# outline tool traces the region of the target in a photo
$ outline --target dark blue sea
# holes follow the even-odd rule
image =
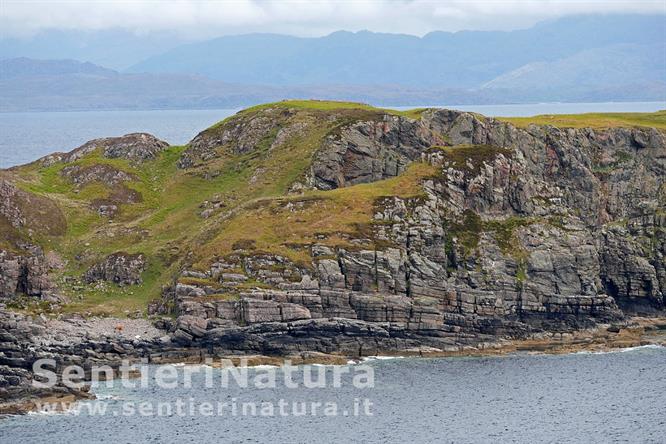
[[[664,443],[666,435],[666,347],[646,346],[614,352],[560,355],[513,355],[500,357],[371,359],[365,362],[373,371],[373,385],[359,388],[350,382],[353,372],[343,376],[339,387],[333,387],[333,366],[322,369],[328,378],[325,388],[307,388],[296,372],[297,388],[288,388],[278,376],[276,388],[257,388],[252,382],[247,389],[232,383],[224,387],[213,378],[213,388],[205,388],[204,374],[193,374],[191,389],[180,385],[172,389],[150,386],[143,388],[123,388],[116,380],[113,388],[101,387],[94,390],[100,399],[86,404],[106,407],[105,414],[80,408],[69,413],[51,414],[40,413],[0,420],[0,443],[133,443],[144,442],[167,443],[344,443],[351,442],[376,443]],[[335,403],[338,414],[326,416],[320,411],[302,410],[300,405]],[[273,417],[259,410],[253,415],[251,410],[242,411],[243,404],[276,405]],[[161,410],[164,415],[157,415],[158,404],[173,405],[179,398],[186,404],[182,412]],[[354,405],[371,401],[371,407],[355,414]],[[281,399],[287,407],[285,416],[278,414],[277,405]],[[153,409],[146,415],[137,414],[141,403]],[[203,402],[214,406],[203,414],[198,409]],[[266,369],[248,369],[250,377]],[[227,407],[220,412],[214,405],[227,402]],[[226,370],[211,369],[215,377]],[[175,367],[180,376],[186,367]],[[123,410],[133,404],[134,412]],[[236,415],[230,408],[236,404]]]

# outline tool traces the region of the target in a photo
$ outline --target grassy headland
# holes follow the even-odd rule
[[[414,162],[399,177],[327,191],[290,192],[291,186],[305,177],[315,154],[328,136],[337,134],[343,126],[355,121],[380,119],[386,114],[419,118],[424,110],[392,111],[352,102],[306,101],[299,100],[260,105],[242,111],[205,130],[213,134],[222,132],[249,117],[281,109],[283,122],[265,136],[248,152],[235,152],[229,143],[217,147],[213,157],[189,169],[179,169],[177,163],[188,146],[173,146],[159,153],[156,158],[142,163],[106,158],[99,149],[71,163],[57,163],[47,166],[35,162],[12,170],[13,181],[24,190],[50,199],[58,205],[66,220],[65,235],[17,230],[0,217],[0,228],[10,234],[0,244],[2,248],[14,238],[27,239],[62,257],[64,266],[57,277],[59,288],[72,300],[65,310],[119,316],[146,308],[147,302],[159,296],[163,286],[171,284],[182,266],[205,269],[216,258],[231,254],[237,245],[251,245],[253,251],[280,254],[303,266],[309,266],[309,256],[303,247],[315,242],[348,247],[351,235],[368,232],[377,200],[389,196],[413,197],[422,194],[422,180],[435,174],[435,168],[424,163]],[[500,118],[523,128],[531,123],[570,127],[650,126],[666,130],[666,110],[653,113],[621,113],[538,116],[527,118]],[[116,251],[146,254],[148,266],[140,286],[120,287],[113,284],[81,286],[80,278],[87,268],[105,256]],[[508,150],[485,146],[461,146],[457,147],[436,147],[451,165],[462,170],[478,168],[484,158],[502,153],[508,156]],[[97,180],[78,186],[62,174],[64,169],[77,166],[83,168],[100,165],[125,173],[132,178],[118,187]],[[118,201],[119,213],[111,218],[101,216],[91,205],[95,200],[115,200],[124,192],[141,197],[131,201]],[[511,243],[513,229],[492,226],[485,228],[499,235],[508,250]],[[301,128],[276,142],[280,129],[296,124]],[[476,234],[461,229],[461,234],[468,235],[470,246],[476,241]]]

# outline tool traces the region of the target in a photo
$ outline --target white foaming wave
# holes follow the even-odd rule
[[[366,362],[364,361],[381,360],[387,360],[404,359],[407,357],[405,356],[368,356],[362,358],[361,361]]]
[[[645,345],[630,347],[612,349],[600,351],[581,351],[572,353],[578,355],[596,355],[618,353],[623,353],[641,350],[644,349],[661,349],[666,348],[666,346],[659,344],[647,344]]]
[[[646,345],[623,348],[618,350],[618,352],[628,352],[643,349],[655,349],[666,348],[664,345],[658,344],[648,344]]]

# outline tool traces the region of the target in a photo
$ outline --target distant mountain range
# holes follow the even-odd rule
[[[214,79],[234,82],[281,85],[326,84],[397,84],[420,88],[444,87],[449,88],[477,88],[507,73],[534,63],[555,63],[591,51],[606,51],[611,47],[616,47],[618,59],[604,59],[604,68],[620,61],[635,48],[647,53],[655,44],[666,42],[666,16],[609,15],[571,17],[555,21],[541,23],[529,29],[507,32],[433,32],[422,37],[364,32],[337,32],[321,38],[304,38],[266,34],[231,36],[181,46],[133,65],[128,71],[133,72],[200,74]],[[636,74],[655,77],[654,66],[650,65],[643,71],[635,68],[624,78],[614,78],[614,82],[636,81]],[[653,52],[652,57],[660,60],[661,80],[666,79],[666,64],[663,53]],[[627,45],[621,52],[616,45]]]
[[[544,101],[591,101],[666,100],[666,15],[597,15],[572,17],[538,24],[530,29],[507,32],[433,32],[422,37],[366,32],[337,32],[319,39],[266,34],[230,36],[178,46],[164,51],[173,40],[108,33],[106,47],[98,35],[86,34],[76,47],[73,34],[58,34],[46,45],[44,35],[19,44],[14,40],[0,41],[0,111],[36,110],[183,108],[238,107],[281,98],[312,98],[358,100],[380,105],[391,105],[514,103]],[[103,53],[111,63],[127,68],[116,70],[74,60],[34,60],[41,47],[50,47],[52,56],[97,61]],[[121,58],[116,43],[129,53]]]
[[[170,33],[137,33],[120,29],[97,31],[65,30],[53,30],[43,31],[33,36],[21,38],[0,36],[0,59],[6,59],[23,57],[35,59],[66,59],[83,60],[116,70],[122,70],[147,58],[164,52],[187,42],[176,34]]]
[[[124,74],[92,64],[71,60],[36,60],[24,58],[0,60],[0,109],[4,111],[43,110],[133,109],[236,107],[269,99],[277,100],[282,97],[270,87],[234,85],[197,76],[168,74]]]
[[[315,98],[335,100],[351,100],[395,106],[407,104],[442,103],[493,103],[502,100],[491,93],[482,91],[475,92],[457,89],[418,89],[395,85],[331,85],[309,86],[272,86],[229,83],[200,76],[180,74],[121,73],[92,64],[71,60],[36,60],[24,58],[0,60],[0,111],[49,111],[107,109],[163,109],[186,108],[233,108],[289,98]]]

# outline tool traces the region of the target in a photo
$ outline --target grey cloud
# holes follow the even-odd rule
[[[202,37],[253,32],[274,32],[305,36],[323,35],[339,29],[355,31],[365,29],[373,31],[421,35],[436,30],[455,31],[465,29],[490,30],[504,30],[528,27],[540,20],[581,13],[666,13],[666,3],[662,0],[590,0],[584,1],[562,0],[453,0],[445,1],[423,0],[321,0],[309,1],[299,0],[267,1],[247,0],[181,0],[159,1],[152,0],[120,1],[107,0],[31,1],[3,0],[0,12],[0,25],[4,36],[30,35],[44,29],[58,29],[99,30],[114,28],[126,28],[137,32],[176,31],[189,37]]]

